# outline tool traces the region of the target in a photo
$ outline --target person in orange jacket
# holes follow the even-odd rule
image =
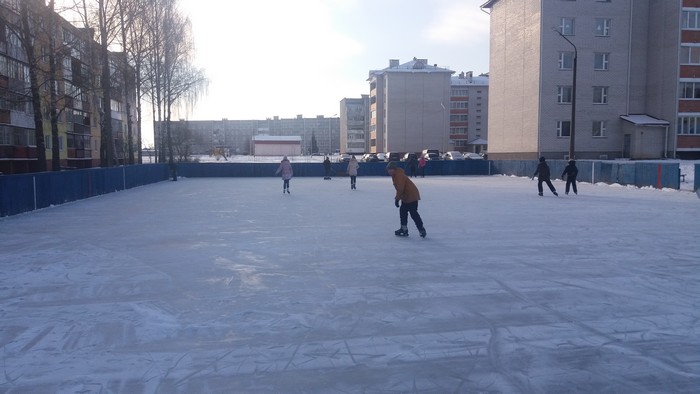
[[[416,186],[405,173],[403,169],[399,168],[396,162],[390,162],[387,166],[387,172],[392,178],[393,184],[396,190],[395,198],[395,206],[399,207],[400,221],[401,228],[395,231],[395,235],[400,236],[408,236],[407,222],[409,213],[419,232],[420,236],[424,238],[427,234],[421,217],[417,211],[420,198],[419,190]]]

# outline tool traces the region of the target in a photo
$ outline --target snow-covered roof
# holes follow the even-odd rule
[[[632,114],[628,115],[621,115],[620,118],[636,125],[649,126],[668,126],[670,123],[667,121],[660,119],[644,114]]]
[[[488,144],[487,140],[486,140],[482,138],[478,138],[468,142],[468,144],[475,145],[486,145]]]
[[[427,59],[419,59],[415,57],[410,61],[402,64],[398,64],[398,60],[390,60],[390,66],[381,70],[370,70],[368,80],[374,76],[389,72],[408,72],[412,73],[421,72],[446,72],[451,74],[456,72],[447,68],[438,67],[437,64],[430,65]]]

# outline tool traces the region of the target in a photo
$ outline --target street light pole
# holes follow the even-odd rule
[[[571,160],[575,159],[575,128],[576,106],[577,73],[577,49],[575,45],[560,31],[554,28],[553,30],[555,31],[563,38],[574,48],[573,67],[572,90],[572,106],[571,117],[570,134],[569,155],[569,159]]]

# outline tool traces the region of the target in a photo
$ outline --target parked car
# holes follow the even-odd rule
[[[375,162],[379,161],[377,154],[372,153],[368,153],[363,155],[362,160],[364,162]]]
[[[342,162],[349,162],[351,158],[351,155],[349,154],[344,153],[339,155],[337,160],[339,163]]]
[[[401,154],[398,152],[387,152],[386,155],[385,161],[389,162],[394,161],[400,161],[401,157]]]
[[[376,153],[376,154],[378,161],[386,161],[386,154],[384,153]]]
[[[401,161],[410,161],[412,158],[417,160],[417,157],[415,153],[408,152],[406,153],[405,153],[401,159]]]
[[[435,149],[423,149],[422,154],[426,159],[427,160],[440,160],[440,154],[439,150]]]
[[[463,156],[462,152],[456,151],[449,151],[444,154],[443,159],[446,160],[464,160],[464,156]]]
[[[480,155],[476,153],[471,153],[471,152],[469,153],[464,153],[464,159],[467,160],[483,160],[483,157]]]

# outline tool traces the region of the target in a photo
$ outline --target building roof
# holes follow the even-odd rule
[[[256,135],[252,137],[254,141],[301,141],[301,137],[299,136],[280,136],[260,135]]]
[[[475,145],[488,145],[488,141],[482,138],[478,138],[468,142],[468,144]]]
[[[415,57],[410,61],[399,65],[399,61],[394,59],[390,60],[390,66],[381,70],[370,70],[368,81],[372,79],[375,76],[390,72],[410,72],[408,73],[424,72],[428,73],[433,72],[444,72],[452,74],[456,71],[445,68],[438,67],[437,64],[430,65],[427,59],[419,59]]]
[[[497,2],[499,0],[489,0],[480,6],[480,8],[490,8],[494,5],[493,4]]]
[[[620,118],[636,125],[647,126],[667,126],[671,124],[667,121],[660,119],[644,114],[631,114],[629,115],[621,115]]]

